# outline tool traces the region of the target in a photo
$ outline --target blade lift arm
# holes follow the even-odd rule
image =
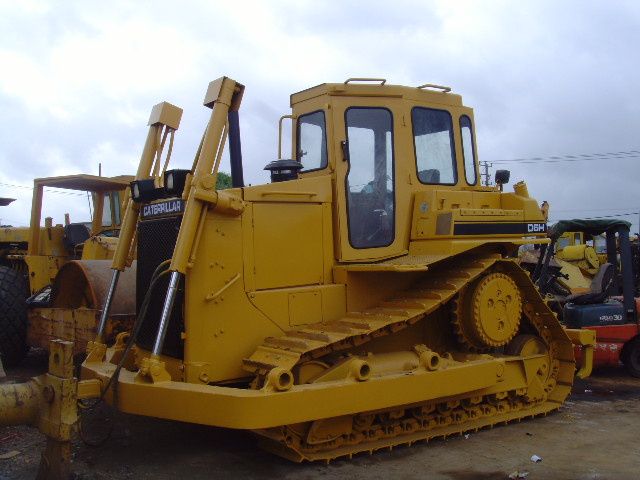
[[[241,200],[224,192],[217,192],[215,188],[218,169],[229,130],[229,112],[238,112],[245,87],[230,78],[222,77],[210,83],[203,103],[212,110],[195,163],[191,180],[185,188],[183,196],[186,200],[184,212],[169,269],[170,279],[155,339],[151,357],[143,359],[138,374],[138,381],[146,381],[155,382],[167,380],[168,375],[160,358],[169,321],[180,282],[194,259],[195,252],[207,211],[210,206],[217,210],[233,215],[241,214],[243,207]]]
[[[152,175],[157,178],[159,176],[162,154],[168,135],[170,138],[168,152],[162,171],[166,170],[172,150],[174,134],[179,126],[182,114],[182,109],[167,102],[161,102],[153,107],[148,124],[149,128],[136,175],[135,180],[148,178]],[[135,234],[139,213],[140,205],[132,200],[131,195],[126,195],[126,203],[117,246],[112,262],[113,274],[100,317],[95,342],[90,342],[87,348],[88,355],[101,357],[105,349],[103,337],[109,315],[110,309],[115,293],[120,273],[126,268],[130,254],[135,244]]]

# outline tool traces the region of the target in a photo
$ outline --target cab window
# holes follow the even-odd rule
[[[318,111],[298,117],[296,138],[297,152],[296,158],[303,166],[302,172],[306,172],[325,168],[327,164],[326,131],[324,112]]]
[[[417,170],[418,177],[421,182],[427,184],[434,184],[453,185],[457,183],[457,178],[452,121],[452,117],[448,111],[418,107],[414,107],[412,111],[412,119]]]
[[[115,191],[111,193],[113,205],[115,225],[120,227],[121,221],[121,207],[122,199],[121,194],[124,191]]]
[[[563,236],[563,237],[558,238],[557,242],[556,243],[556,250],[560,250],[570,245],[571,240],[568,238]]]
[[[107,227],[118,228],[121,223],[121,203],[120,191],[114,191],[104,194],[104,201],[102,215],[102,227]]]
[[[390,111],[384,108],[362,107],[353,107],[346,110],[345,118],[347,129],[347,146],[349,166],[346,182],[348,223],[350,244],[355,248],[370,248],[390,245],[394,239],[394,221],[395,209],[394,186],[394,169],[392,115]]]
[[[104,195],[104,199],[102,215],[102,227],[111,227],[113,222],[112,223],[112,218],[111,197],[108,193]]]
[[[465,175],[465,179],[468,185],[475,185],[477,181],[477,177],[475,157],[476,157],[475,146],[473,140],[471,119],[465,115],[460,117],[460,124],[462,143],[462,150],[464,162]]]

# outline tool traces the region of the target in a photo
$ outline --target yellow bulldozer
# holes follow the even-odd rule
[[[76,339],[63,332],[62,324],[45,321],[37,315],[33,316],[26,300],[31,296],[34,306],[47,303],[51,293],[51,284],[59,271],[75,260],[101,261],[112,257],[114,252],[121,221],[121,205],[125,191],[133,177],[128,176],[108,177],[88,175],[71,175],[66,176],[35,179],[30,226],[26,227],[4,226],[0,228],[0,356],[4,366],[11,367],[21,362],[29,346],[47,347],[52,338]],[[82,203],[89,202],[92,219],[73,223],[67,214],[64,223],[54,224],[52,217],[46,217],[42,227],[41,221],[45,188]],[[67,326],[67,330],[74,331],[74,326]]]
[[[35,422],[50,438],[46,466],[60,468],[53,455],[69,456],[68,438],[76,419],[75,401],[103,400],[123,412],[256,432],[265,448],[292,461],[325,460],[466,432],[557,411],[569,394],[576,371],[573,342],[584,346],[586,362],[578,374],[588,376],[594,339],[588,330],[564,330],[516,259],[519,245],[548,243],[545,217],[522,181],[507,193],[508,171],[497,172],[497,187],[480,186],[473,112],[451,88],[430,84],[413,87],[390,85],[383,79],[352,79],[313,87],[291,95],[292,152],[266,165],[272,182],[262,185],[244,186],[238,114],[245,86],[225,76],[210,83],[203,102],[212,112],[190,170],[161,168],[161,137],[176,127],[181,110],[164,102],[153,108],[148,135],[126,209],[101,314],[105,319],[118,302],[114,295],[133,247],[137,241],[136,320],[131,329],[107,343],[102,321],[77,380],[72,376],[70,343],[53,342],[48,375],[20,385],[2,386],[13,395],[0,396],[0,423]],[[221,192],[215,188],[221,157],[228,143],[233,188]],[[20,410],[11,402],[20,397]]]

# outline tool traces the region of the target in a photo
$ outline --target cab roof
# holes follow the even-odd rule
[[[631,227],[631,223],[623,220],[615,219],[573,219],[569,220],[563,220],[559,221],[550,227],[548,234],[551,238],[557,238],[566,232],[582,232],[593,235],[598,235],[607,231],[611,230],[615,231],[621,228],[629,231]]]
[[[434,103],[452,106],[462,106],[462,99],[460,95],[451,93],[449,87],[445,87],[429,84],[417,87],[413,87],[387,84],[384,79],[372,79],[379,83],[361,83],[356,79],[349,79],[342,83],[324,83],[290,95],[290,106],[324,95],[329,96],[379,97],[402,98],[428,104]]]
[[[39,178],[34,180],[34,184],[40,186],[73,190],[92,191],[101,191],[124,190],[134,178],[133,176],[124,175],[113,177],[106,177],[82,174],[77,175],[73,175],[54,177]]]

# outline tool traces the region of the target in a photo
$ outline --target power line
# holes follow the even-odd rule
[[[623,159],[636,159],[640,158],[640,154],[636,156],[616,157],[583,158],[585,159],[548,159],[512,160],[508,160],[494,161],[492,162],[499,165],[506,164],[538,164],[542,163],[547,164],[570,163],[578,162],[601,161],[605,161]]]
[[[33,187],[26,186],[22,185],[11,184],[5,183],[0,182],[0,185],[5,186],[13,187],[18,188],[29,189],[33,190]]]
[[[618,218],[628,216],[640,215],[640,212],[627,212],[629,213],[624,213],[613,215],[591,216],[593,217],[583,217],[581,218],[587,220],[594,219],[614,218]],[[552,221],[557,221],[558,219],[554,217]]]
[[[44,189],[45,192],[63,195],[84,196],[84,193],[69,191],[62,190],[51,187],[48,187]],[[5,186],[9,187],[26,189],[33,190],[33,187],[22,185],[12,184],[0,182],[0,186]]]
[[[616,218],[626,216],[640,215],[640,212],[628,212],[630,213],[626,213],[614,215],[597,216],[593,217],[586,217],[586,219],[591,219],[610,218]]]
[[[533,163],[552,163],[573,162],[592,161],[626,159],[635,159],[640,158],[640,151],[636,150],[631,150],[629,151],[602,153],[573,154],[533,157],[523,158],[505,159],[493,160],[492,162],[497,164],[508,163],[520,163],[524,164]]]
[[[558,209],[552,208],[553,213],[560,212],[593,212],[600,211],[607,212],[624,211],[628,210],[628,207],[619,207],[621,208],[614,207],[609,208],[592,208],[570,209]]]

